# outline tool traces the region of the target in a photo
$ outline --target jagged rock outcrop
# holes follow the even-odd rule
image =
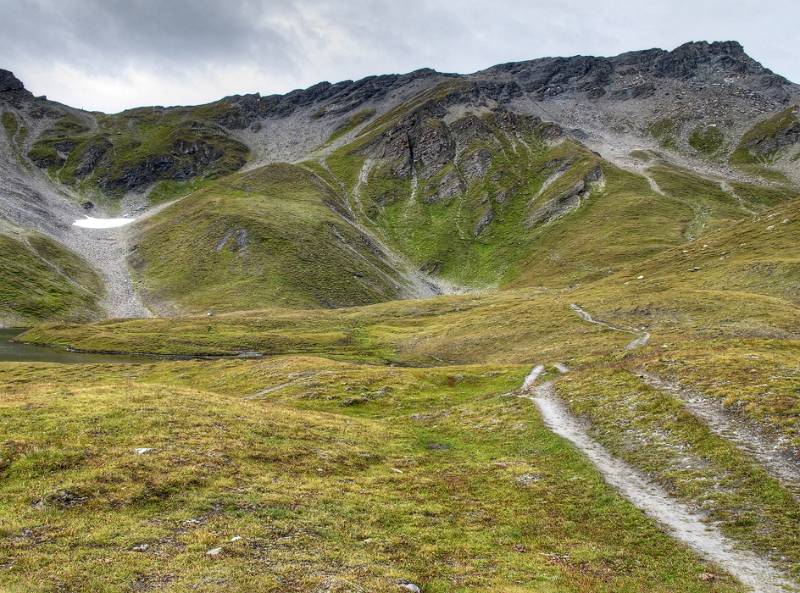
[[[231,129],[243,129],[249,127],[262,118],[274,118],[287,117],[299,109],[316,105],[321,106],[312,114],[316,118],[329,117],[355,110],[365,103],[382,99],[394,90],[412,84],[421,79],[443,79],[450,75],[444,75],[429,69],[422,69],[403,75],[392,75],[372,76],[356,81],[349,80],[336,83],[321,82],[305,89],[298,89],[283,95],[272,95],[262,96],[258,93],[228,97],[220,101],[220,113],[215,117],[215,121]]]
[[[540,225],[549,223],[576,209],[589,197],[591,193],[603,180],[603,173],[600,166],[594,166],[578,181],[566,191],[549,199],[542,205],[536,208],[528,217],[526,221],[526,227],[531,228]]]
[[[475,75],[480,77],[505,76],[517,81],[524,92],[532,95],[540,101],[568,95],[583,94],[588,99],[598,99],[605,97],[617,100],[647,97],[653,94],[660,79],[673,79],[679,81],[701,81],[708,84],[723,83],[732,75],[749,77],[760,91],[765,92],[780,102],[788,97],[785,87],[791,85],[786,79],[775,74],[748,56],[737,41],[721,42],[688,42],[671,51],[655,49],[625,53],[612,58],[579,56],[564,58],[545,58],[496,66]]]
[[[13,73],[7,70],[0,69],[0,92],[16,91],[20,91],[24,90],[24,86],[22,82],[15,77]]]
[[[757,157],[768,157],[787,147],[794,146],[800,144],[800,120],[796,119],[787,125],[776,130],[771,134],[755,138],[749,141],[745,142],[744,147],[753,155]],[[797,113],[797,109],[795,109],[795,114]]]
[[[24,85],[11,71],[0,69],[0,102],[4,101],[16,106],[20,105],[27,101],[33,100],[33,95],[24,86]]]

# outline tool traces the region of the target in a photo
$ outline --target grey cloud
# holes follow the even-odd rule
[[[425,66],[445,71],[474,71],[501,62],[529,59],[546,55],[609,54],[651,47],[672,47],[692,39],[738,39],[754,57],[784,76],[800,81],[800,68],[787,41],[793,38],[800,7],[790,0],[772,0],[768,10],[759,1],[699,0],[444,0],[437,2],[409,0],[0,0],[0,66],[14,70],[37,90],[56,98],[79,98],[83,87],[91,85],[96,96],[85,98],[95,108],[116,109],[142,101],[151,103],[198,102],[237,92],[276,92],[306,86],[322,80],[337,80],[387,72],[401,72]],[[75,79],[62,74],[66,67]]]
[[[285,62],[291,60],[291,49],[277,31],[257,26],[253,15],[269,15],[271,3],[245,1],[183,0],[138,0],[130,2],[123,0],[61,0],[57,2],[30,1],[2,2],[3,23],[0,27],[0,49],[4,56],[39,56],[43,59],[66,59],[81,63],[88,67],[109,68],[132,61],[163,65],[179,63],[190,65],[192,61],[239,59],[261,56]],[[291,5],[287,4],[278,7],[283,10]]]

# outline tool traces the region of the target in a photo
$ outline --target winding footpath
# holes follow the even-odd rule
[[[790,449],[783,439],[769,435],[752,423],[728,412],[721,403],[698,392],[640,369],[634,372],[647,386],[677,398],[683,405],[686,410],[704,423],[712,433],[732,443],[741,451],[754,458],[767,473],[787,487],[796,499],[800,500],[800,465],[797,452]],[[636,334],[634,330],[621,328],[594,318],[574,302],[571,307],[581,318],[590,323],[602,326],[614,331]],[[626,349],[630,350],[645,346],[651,336],[648,332],[640,332],[638,337],[626,345]]]
[[[703,422],[715,434],[734,444],[737,448],[757,460],[762,468],[772,477],[779,481],[793,494],[796,499],[800,500],[800,466],[796,451],[791,450],[784,439],[767,434],[762,430],[728,412],[721,403],[705,396],[701,393],[642,370],[636,372],[644,383],[655,389],[669,394],[680,400],[688,411]]]
[[[520,395],[532,401],[537,407],[546,426],[554,433],[572,443],[592,462],[608,484],[643,512],[663,525],[672,536],[687,545],[708,560],[714,562],[755,593],[787,593],[798,590],[797,586],[766,560],[751,552],[739,549],[714,526],[703,522],[702,517],[684,505],[674,500],[661,488],[648,480],[625,462],[612,456],[605,448],[590,437],[583,424],[573,416],[556,395],[551,381],[536,385],[545,369],[545,365],[536,365],[523,383]],[[553,364],[560,373],[568,371],[563,364]]]
[[[618,327],[603,321],[598,320],[594,318],[577,304],[570,304],[571,309],[577,313],[581,318],[589,323],[605,327],[613,331],[629,333],[637,337],[624,347],[628,350],[633,350],[644,346],[649,342],[650,336],[649,332],[627,329]]]

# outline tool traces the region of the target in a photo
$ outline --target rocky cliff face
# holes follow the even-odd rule
[[[25,90],[23,84],[13,74],[13,73],[7,70],[0,69],[0,92],[19,91]]]
[[[589,100],[604,97],[620,100],[645,96],[655,91],[658,83],[666,80],[683,81],[700,81],[708,84],[732,82],[730,77],[746,77],[748,84],[758,90],[769,89],[768,93],[781,102],[791,96],[787,88],[792,86],[787,80],[773,73],[748,56],[738,42],[724,42],[690,42],[670,51],[658,49],[630,52],[612,58],[594,57],[547,58],[496,66],[474,75],[478,77],[508,76],[516,80],[522,91],[543,99],[569,94],[583,93]]]
[[[36,122],[27,128],[39,130],[38,138],[31,138],[29,158],[65,183],[72,184],[90,179],[106,193],[141,191],[163,180],[184,180],[227,173],[243,166],[249,148],[253,162],[264,163],[303,158],[359,110],[370,109],[376,117],[436,87],[460,86],[458,92],[448,94],[448,102],[477,107],[502,107],[510,112],[536,116],[559,125],[600,152],[606,144],[613,149],[660,148],[724,162],[733,152],[739,139],[756,122],[800,101],[799,88],[749,57],[739,43],[729,42],[689,42],[671,51],[655,49],[625,53],[615,57],[546,58],[499,65],[471,75],[448,75],[425,69],[402,75],[371,76],[358,81],[326,82],[282,95],[247,95],[227,97],[215,103],[194,108],[148,108],[100,118],[33,97],[12,73],[0,70],[0,100]],[[797,135],[791,131],[762,141],[767,147],[797,145]],[[691,140],[706,133],[711,126],[721,135],[716,145],[703,153],[704,143]]]

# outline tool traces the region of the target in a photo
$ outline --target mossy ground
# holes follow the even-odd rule
[[[160,192],[173,189],[168,183],[216,178],[237,170],[246,164],[248,149],[212,122],[201,116],[204,112],[202,108],[165,108],[154,107],[134,109],[113,115],[95,114],[97,126],[91,128],[74,115],[66,114],[59,119],[36,140],[28,154],[29,158],[48,171],[50,175],[62,183],[76,187],[84,194],[97,199],[117,197],[128,190],[146,190],[153,184],[167,182]],[[129,179],[133,172],[162,157],[172,158],[173,163],[169,168],[158,170],[141,183]],[[196,151],[214,153],[205,160],[193,161]],[[86,163],[92,160],[96,162],[86,169]]]
[[[689,145],[702,155],[711,157],[717,154],[722,149],[725,139],[723,132],[715,125],[704,127],[699,127],[694,129],[688,139]]]
[[[373,244],[338,212],[344,210],[337,195],[311,172],[298,165],[273,165],[211,183],[146,221],[138,229],[133,265],[144,281],[144,287],[151,300],[172,302],[189,311],[224,311],[262,308],[269,304],[300,307],[332,307],[371,303],[396,298],[401,286],[399,277]]]
[[[32,234],[28,235],[0,235],[0,319],[13,325],[23,325],[54,319],[84,321],[97,318],[100,313],[97,301],[103,290],[101,280],[85,261],[44,236]]]
[[[68,367],[0,365],[3,458],[0,548],[3,552],[2,580],[7,591],[124,591],[153,588],[168,591],[400,590],[397,583],[404,578],[429,591],[740,591],[714,566],[704,565],[609,488],[585,459],[544,427],[529,401],[505,395],[518,386],[526,369],[500,366],[458,367],[425,371],[361,366],[314,359],[283,358],[268,361],[184,362],[138,365]],[[291,393],[247,401],[244,392],[294,382]],[[218,556],[206,555],[212,548],[222,548]],[[138,456],[139,446],[153,449]]]

